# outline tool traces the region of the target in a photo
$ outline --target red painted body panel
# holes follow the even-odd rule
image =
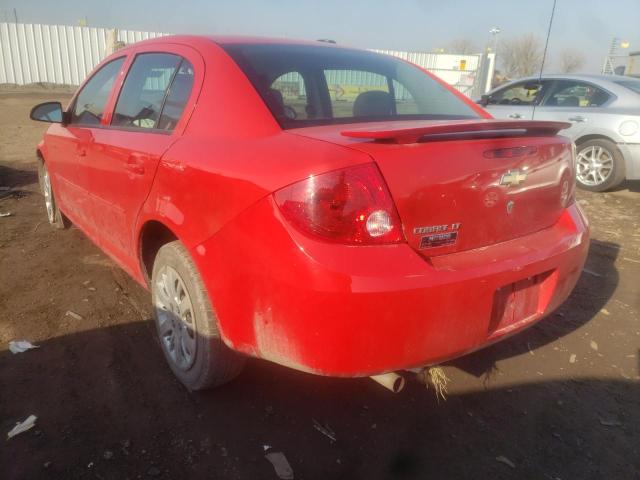
[[[193,249],[192,253],[215,303],[224,339],[232,348],[296,368],[326,375],[359,376],[434,363],[477,349],[515,330],[489,332],[495,289],[547,272],[553,272],[553,283],[546,293],[546,301],[533,317],[526,318],[514,328],[520,329],[537,321],[564,301],[578,279],[587,253],[588,231],[576,204],[566,210],[555,225],[537,233],[481,249],[446,255],[428,262],[406,244],[370,247],[346,246],[317,241],[296,232],[283,221],[271,198],[266,198],[246,212],[211,239]]]
[[[566,172],[573,173],[568,140],[548,135],[517,138],[489,138],[415,143],[428,127],[422,122],[345,125],[282,130],[244,73],[217,43],[253,42],[257,40],[181,36],[145,41],[119,51],[106,61],[124,55],[128,57],[111,92],[102,124],[91,128],[52,124],[39,148],[52,174],[53,187],[62,211],[97,244],[143,285],[147,281],[140,257],[141,232],[150,221],[162,223],[189,248],[216,310],[224,340],[235,350],[319,374],[357,376],[433,363],[471,351],[523,328],[555,309],[570,293],[585,261],[589,229],[576,204],[559,205],[559,187]],[[406,242],[375,246],[347,246],[308,237],[286,223],[271,193],[311,176],[373,161],[379,167],[401,217]],[[136,53],[167,51],[188,58],[195,68],[194,87],[180,122],[171,134],[122,130],[109,125],[119,90]],[[413,228],[462,222],[458,243],[424,253]],[[508,169],[529,168],[528,186],[510,189],[500,185],[500,178]],[[537,148],[528,158],[484,158],[485,151],[525,146]],[[524,209],[518,220],[503,213],[509,199]],[[437,123],[439,129],[458,131],[460,122]],[[482,197],[495,190],[495,204],[488,208]],[[471,101],[462,99],[485,119],[491,117]],[[474,121],[506,129],[505,122]],[[375,142],[400,138],[405,144]]]
[[[385,178],[400,214],[407,242],[418,251],[422,235],[413,234],[415,228],[460,223],[456,244],[421,251],[428,256],[440,255],[502,242],[546,228],[555,223],[564,209],[560,200],[563,181],[570,181],[574,176],[570,141],[564,137],[550,136],[540,137],[490,138],[438,141],[409,144],[365,141],[368,137],[380,135],[387,138],[409,131],[421,131],[410,135],[419,137],[435,127],[437,134],[447,130],[459,132],[460,120],[447,125],[437,122],[397,122],[393,134],[389,124],[370,124],[357,130],[367,136],[363,139],[344,135],[344,131],[356,131],[347,126],[341,131],[334,126],[299,129],[297,134],[342,145],[367,154],[376,161]],[[504,173],[517,168],[528,174],[522,185],[507,187],[499,184]],[[500,149],[519,148],[524,146],[532,147],[531,151],[512,158],[486,158],[485,153]],[[464,128],[500,129],[510,122],[491,120],[463,121]],[[506,214],[506,203],[513,201],[514,214]],[[528,122],[532,124],[540,123],[544,131],[546,122]]]

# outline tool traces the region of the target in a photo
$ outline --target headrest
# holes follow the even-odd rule
[[[392,97],[388,92],[373,90],[359,94],[354,103],[353,108],[353,113],[354,117],[369,116],[375,117],[378,116],[388,116],[393,114],[393,101]]]

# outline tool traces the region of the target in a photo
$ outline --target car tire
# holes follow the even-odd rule
[[[70,227],[71,223],[66,216],[62,213],[58,207],[54,192],[51,183],[48,169],[44,161],[40,161],[38,167],[38,175],[41,192],[45,200],[45,207],[49,223],[57,229],[65,229]]]
[[[576,176],[577,184],[581,189],[597,192],[602,192],[613,189],[622,183],[625,179],[625,166],[624,157],[614,142],[606,139],[595,139],[580,143],[577,147],[577,169]],[[596,163],[591,162],[594,158]]]
[[[175,375],[191,392],[221,385],[235,378],[241,372],[245,358],[228,348],[221,339],[215,314],[201,278],[189,254],[180,241],[174,241],[164,245],[160,248],[154,261],[151,282],[151,289],[155,322],[159,340],[166,359]]]

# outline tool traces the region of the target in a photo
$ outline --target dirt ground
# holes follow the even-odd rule
[[[578,195],[592,223],[592,242],[587,266],[572,296],[558,311],[529,330],[502,343],[445,365],[449,380],[447,401],[441,400],[407,373],[408,386],[396,396],[368,379],[338,379],[315,377],[262,361],[250,360],[242,376],[227,386],[210,392],[190,394],[174,379],[164,361],[150,321],[149,295],[116,267],[76,229],[56,231],[47,225],[42,197],[38,194],[34,148],[46,126],[28,120],[29,107],[43,100],[68,97],[59,92],[0,92],[0,187],[0,211],[13,213],[0,219],[0,430],[5,433],[32,413],[38,417],[35,428],[0,445],[0,479],[133,479],[146,478],[277,479],[273,468],[263,455],[264,444],[285,453],[298,479],[451,479],[460,478],[593,479],[640,479],[640,182],[630,183],[616,193]],[[41,347],[15,356],[8,351],[9,340],[27,339]],[[335,443],[314,428],[314,420],[335,431]],[[67,310],[80,314],[81,320],[65,314]]]

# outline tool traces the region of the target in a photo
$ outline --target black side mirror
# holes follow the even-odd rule
[[[488,104],[489,106],[490,96],[486,94],[485,94],[483,95],[482,95],[480,100],[477,103],[484,107],[486,107]]]
[[[30,117],[32,120],[52,123],[65,123],[65,113],[60,102],[44,102],[33,107],[30,113]]]

